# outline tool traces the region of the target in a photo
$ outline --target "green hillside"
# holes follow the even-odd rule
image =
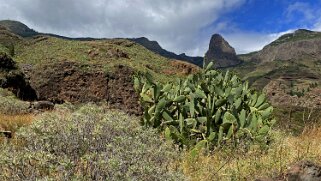
[[[321,32],[316,32],[304,29],[301,29],[297,30],[293,33],[291,33],[285,34],[280,37],[275,41],[271,43],[272,46],[276,46],[283,43],[292,42],[296,41],[312,39],[321,38]]]

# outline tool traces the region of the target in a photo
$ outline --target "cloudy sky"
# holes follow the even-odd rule
[[[219,33],[223,35],[236,50],[239,53],[245,53],[261,49],[265,45],[284,33],[292,31],[299,28],[305,28],[315,30],[321,30],[321,0],[209,0],[0,0],[0,19],[7,19],[20,21],[39,32],[53,33],[65,36],[76,37],[93,37],[97,38],[130,37],[140,37],[144,36],[152,40],[157,40],[163,48],[177,53],[181,53],[185,52],[189,55],[203,55],[207,49],[211,35],[215,33]]]

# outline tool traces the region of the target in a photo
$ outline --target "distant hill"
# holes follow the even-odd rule
[[[34,36],[40,34],[34,30],[29,28],[29,27],[22,23],[17,21],[9,20],[3,20],[1,21],[0,22],[0,26],[6,27],[7,29],[13,33],[22,37],[29,37]]]
[[[292,104],[303,105],[309,102],[312,105],[321,105],[321,94],[318,93],[320,88],[321,80],[321,33],[303,29],[300,29],[295,32],[283,35],[273,42],[265,46],[262,50],[245,55],[239,56],[245,62],[240,65],[233,68],[233,70],[249,81],[259,89],[264,89],[275,103],[287,105]]]
[[[204,66],[203,65],[203,57],[193,57],[182,54],[178,55],[172,52],[168,51],[164,49],[159,45],[157,41],[151,41],[144,37],[140,37],[142,38],[129,38],[127,39],[135,42],[156,53],[162,56],[167,58],[185,61],[196,65],[200,67]],[[99,39],[87,37],[77,38],[71,38],[54,34],[42,33],[40,33],[30,28],[21,22],[9,20],[4,20],[0,21],[0,26],[6,27],[9,30],[13,33],[22,37],[30,37],[40,35],[46,35],[55,37],[60,38],[72,40],[80,40],[84,41],[93,40],[91,41],[98,40],[105,40],[103,39]]]
[[[133,87],[132,77],[138,73],[145,73],[148,71],[157,81],[172,81],[179,77],[183,77],[200,70],[198,66],[189,63],[177,60],[172,60],[154,53],[141,45],[132,41],[125,39],[82,39],[73,39],[65,38],[39,33],[34,33],[35,36],[24,32],[33,32],[16,22],[12,22],[16,26],[8,25],[7,21],[2,21],[0,28],[0,87],[10,89],[19,97],[26,100],[49,100],[56,103],[69,102],[74,103],[107,101],[110,106],[114,108],[118,108],[133,114],[140,114],[141,112],[137,95]]]
[[[197,65],[201,67],[203,66],[203,57],[195,57],[187,56],[187,55],[183,53],[178,55],[172,52],[166,50],[161,47],[157,41],[152,41],[146,38],[146,37],[143,37],[139,38],[134,38],[128,39],[140,44],[146,48],[160,55],[171,59],[175,59],[189,62],[190,63]]]

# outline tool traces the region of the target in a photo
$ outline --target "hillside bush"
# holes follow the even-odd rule
[[[19,100],[13,93],[5,89],[0,88],[0,114],[13,115],[21,114],[25,114],[29,112],[28,111],[29,103],[24,101]]]
[[[0,146],[0,180],[184,180],[180,174],[172,171],[169,166],[173,159],[178,158],[177,153],[173,147],[160,138],[154,130],[148,129],[144,129],[139,125],[139,121],[134,117],[130,117],[118,111],[104,110],[103,108],[92,105],[86,105],[73,112],[66,108],[57,110],[55,112],[47,113],[38,116],[37,120],[30,126],[20,129],[16,134],[16,139]]]
[[[257,141],[261,143],[266,143],[269,139],[268,135],[271,127],[275,121],[272,116],[273,109],[267,101],[265,95],[250,89],[247,82],[243,83],[237,76],[229,72],[221,73],[215,70],[211,70],[212,64],[209,64],[202,72],[189,76],[185,79],[178,79],[176,83],[169,83],[163,84],[155,81],[148,75],[135,77],[135,87],[140,93],[141,99],[141,103],[144,108],[144,114],[142,119],[142,123],[147,126],[158,128],[164,132],[166,138],[172,139],[180,145],[190,147],[197,144],[201,147],[206,146],[216,146],[228,141],[234,143],[238,143],[242,140],[246,140]]]

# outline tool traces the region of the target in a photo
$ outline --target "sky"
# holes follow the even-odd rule
[[[41,32],[58,34],[63,36],[76,37],[115,38],[129,38],[144,37],[158,41],[163,48],[179,54],[183,53],[194,56],[203,56],[207,50],[211,36],[216,33],[221,34],[235,49],[238,54],[247,53],[259,50],[283,34],[292,32],[300,28],[321,31],[321,0],[206,0],[0,0],[0,20],[7,19],[20,21],[35,30]]]

